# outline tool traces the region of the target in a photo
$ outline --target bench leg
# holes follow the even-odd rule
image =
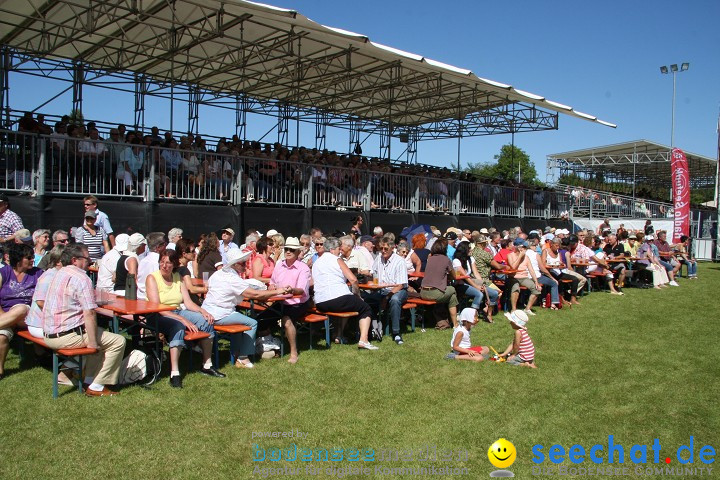
[[[414,332],[415,332],[416,311],[416,310],[417,309],[413,308],[411,310],[410,308],[411,326],[411,331]]]
[[[53,361],[53,398],[56,399],[58,398],[58,386],[59,366],[59,362],[57,353],[53,351],[52,357]]]
[[[330,349],[332,344],[330,340],[330,321],[329,316],[324,322],[325,326],[326,336],[326,344],[328,349]]]
[[[83,392],[82,388],[83,378],[84,380],[83,373],[83,356],[81,355],[79,356],[78,357],[78,391],[81,395]]]
[[[216,369],[220,369],[219,362],[219,338],[218,340],[219,335],[217,331],[213,339],[213,351],[214,365]]]

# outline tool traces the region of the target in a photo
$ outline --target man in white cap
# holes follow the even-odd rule
[[[114,285],[113,277],[116,271],[118,261],[122,253],[127,249],[129,237],[127,234],[120,234],[115,239],[115,244],[113,248],[100,259],[96,286],[99,289],[108,292],[112,292]]]
[[[220,251],[223,263],[224,264],[228,263],[227,255],[229,251],[235,249],[239,249],[238,245],[232,241],[234,237],[235,233],[233,229],[229,228],[224,228],[221,233],[221,241],[219,245],[219,251]]]
[[[241,324],[249,326],[251,330],[238,334],[231,335],[231,350],[236,359],[235,368],[251,368],[255,367],[247,356],[255,354],[255,336],[257,329],[257,321],[236,311],[235,307],[245,299],[254,300],[266,300],[273,296],[289,293],[289,289],[278,289],[256,290],[243,278],[245,271],[245,263],[251,257],[251,252],[244,252],[239,249],[232,249],[227,254],[227,261],[222,268],[209,277],[208,286],[208,292],[202,304],[202,308],[210,314],[214,319],[212,323],[218,325],[226,325]]]
[[[284,246],[283,259],[276,264],[270,280],[270,288],[279,288],[294,296],[283,301],[281,306],[277,301],[272,308],[277,319],[277,313],[282,312],[281,319],[290,347],[290,355],[288,362],[292,364],[296,363],[298,359],[295,322],[301,322],[309,306],[309,290],[311,275],[311,270],[307,265],[299,260],[299,256],[303,248],[297,237],[288,237]]]

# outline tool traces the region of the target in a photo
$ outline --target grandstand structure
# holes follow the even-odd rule
[[[32,193],[25,210],[36,225],[66,227],[64,209],[81,195],[100,195],[105,209],[138,231],[164,229],[178,218],[198,218],[188,233],[231,225],[242,230],[246,223],[262,227],[266,222],[296,224],[299,232],[314,224],[331,230],[338,227],[336,210],[357,210],[390,226],[414,223],[459,224],[461,216],[475,216],[474,223],[500,226],[521,223],[534,226],[567,221],[574,208],[572,191],[531,188],[490,179],[481,182],[445,170],[434,170],[418,165],[418,142],[558,129],[560,114],[611,127],[615,125],[557,102],[478,75],[468,70],[381,44],[361,34],[316,23],[296,11],[240,0],[47,0],[43,2],[8,0],[0,5],[0,138],[2,145],[0,190]],[[53,97],[39,100],[35,112],[71,89],[73,112],[83,112],[83,90],[93,86],[126,93],[134,98],[133,129],[146,133],[145,100],[152,96],[170,100],[169,129],[172,135],[200,133],[200,105],[233,111],[238,142],[246,145],[242,153],[207,150],[197,155],[204,171],[190,176],[165,159],[185,152],[164,146],[144,146],[144,164],[132,177],[130,186],[119,173],[117,153],[122,144],[105,141],[106,154],[89,157],[80,145],[90,139],[69,139],[60,149],[51,135],[16,131],[21,113],[12,109],[11,74],[37,76],[67,83],[67,88]],[[293,158],[299,147],[300,125],[311,125],[318,153],[327,148],[328,127],[347,130],[347,154]],[[262,138],[248,139],[248,118],[253,113],[273,118],[273,126]],[[252,140],[287,147],[287,156],[273,158],[273,175],[267,174],[266,153],[274,156],[282,147],[260,153]],[[379,136],[379,152],[364,156],[356,155],[370,136]],[[187,125],[173,125],[175,103],[187,106]],[[659,206],[647,215],[664,219],[668,208]],[[624,215],[634,207],[617,209],[618,217]],[[267,205],[292,207],[268,210]],[[106,127],[119,120],[106,118]]]
[[[672,190],[671,169],[672,147],[647,140],[638,140],[623,143],[547,155],[547,183],[563,185],[563,178],[573,177],[588,186],[595,185],[598,189],[610,187],[613,191],[625,193],[635,197],[640,189],[652,190],[658,192],[664,192],[668,201]],[[684,152],[687,158],[691,189],[715,191],[717,174],[717,160],[689,152]]]
[[[199,132],[199,105],[235,110],[237,135],[245,140],[248,113],[262,113],[276,118],[275,140],[284,145],[291,144],[289,122],[314,124],[317,148],[325,148],[327,126],[348,129],[348,152],[371,135],[380,135],[380,158],[391,159],[391,138],[397,138],[407,147],[395,156],[414,163],[417,159],[417,141],[557,129],[559,113],[609,126],[613,125],[567,106],[505,84],[479,77],[467,70],[371,41],[363,35],[316,23],[295,11],[245,1],[191,0],[122,0],[101,2],[69,0],[52,0],[41,3],[11,0],[0,5],[0,104],[6,127],[11,120],[11,97],[7,79],[10,72],[44,76],[69,82],[73,95],[73,110],[82,111],[83,87],[89,85],[125,91],[135,96],[135,128],[144,128],[145,98],[149,95],[182,100],[188,105],[187,132]]]

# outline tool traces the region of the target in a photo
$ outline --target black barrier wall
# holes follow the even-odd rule
[[[341,211],[322,209],[281,208],[261,206],[212,205],[111,200],[100,199],[99,208],[109,216],[116,235],[129,230],[144,233],[155,231],[167,232],[174,227],[182,228],[186,237],[197,239],[200,234],[228,228],[235,230],[237,243],[243,243],[246,230],[253,228],[263,233],[272,227],[287,236],[308,232],[311,227],[318,227],[328,234],[338,231],[349,232],[354,217],[361,214],[364,218],[363,233],[372,234],[373,227],[379,225],[387,232],[399,233],[403,228],[412,224],[426,224],[435,226],[444,233],[450,227],[469,228],[473,230],[492,227],[502,230],[521,225],[524,231],[552,226],[570,228],[570,223],[557,220],[517,219],[519,218],[413,214],[405,213]],[[24,224],[31,232],[42,227],[54,230],[61,229],[65,230],[82,225],[84,212],[82,198],[10,196],[10,208],[22,218]]]

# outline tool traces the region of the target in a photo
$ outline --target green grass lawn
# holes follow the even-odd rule
[[[637,475],[628,453],[633,444],[651,445],[657,437],[663,447],[659,458],[672,457],[671,468],[679,465],[674,451],[694,436],[695,464],[699,468],[698,452],[706,443],[720,449],[719,366],[718,323],[720,304],[713,300],[720,284],[720,266],[702,264],[697,281],[680,280],[680,287],[661,291],[626,289],[624,298],[596,292],[581,299],[582,306],[555,312],[538,309],[528,328],[536,346],[538,370],[495,364],[443,360],[449,350],[450,330],[407,333],[403,347],[386,340],[376,352],[359,351],[352,345],[302,352],[295,367],[277,359],[259,362],[254,370],[238,370],[225,365],[226,379],[209,378],[196,373],[187,374],[181,391],[170,389],[166,376],[150,389],[130,387],[114,398],[87,398],[63,386],[58,401],[51,398],[51,372],[30,362],[20,368],[17,350],[10,353],[6,368],[10,374],[0,383],[0,432],[3,459],[0,463],[0,478],[234,478],[263,478],[253,468],[301,467],[296,475],[275,474],[268,478],[343,478],[338,473],[327,475],[326,468],[367,467],[370,471],[345,478],[418,478],[410,472],[376,472],[375,467],[404,467],[467,468],[465,475],[436,475],[432,478],[487,478],[494,469],[486,457],[489,446],[501,436],[511,441],[517,449],[517,459],[510,468],[518,478],[532,478],[532,445],[543,444],[546,456],[551,445],[603,445],[606,460],[608,435],[623,446],[631,478]],[[352,449],[375,450],[375,462],[253,462],[253,443],[266,450],[290,447],[293,443],[300,449],[343,449],[346,456]],[[473,344],[492,345],[500,351],[512,340],[512,329],[501,314],[493,325],[481,324],[472,330]],[[292,431],[307,433],[306,439],[252,438],[254,432]],[[429,447],[437,452],[437,461],[420,461],[418,450]],[[596,467],[589,459],[577,466],[566,459],[563,466]],[[453,452],[453,461],[439,461],[441,451]],[[379,460],[394,452],[408,460]],[[556,466],[546,459],[542,466]],[[720,469],[710,476],[720,478]]]

